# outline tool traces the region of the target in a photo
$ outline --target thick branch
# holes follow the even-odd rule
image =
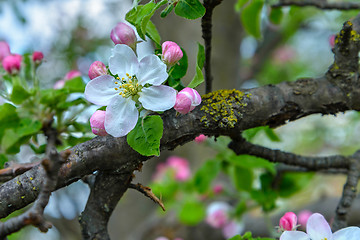
[[[107,229],[109,219],[119,200],[127,189],[132,177],[132,171],[130,172],[117,173],[104,171],[101,171],[96,174],[96,178],[95,182],[91,188],[91,192],[84,211],[83,211],[79,220],[82,228],[83,239],[93,239],[110,240],[110,238]]]
[[[302,7],[311,6],[322,9],[331,10],[349,10],[360,9],[360,3],[350,2],[329,2],[325,0],[280,0],[279,2],[271,6],[273,7],[294,6],[298,6]]]

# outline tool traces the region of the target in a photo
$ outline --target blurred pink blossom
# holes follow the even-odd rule
[[[174,175],[175,180],[180,181],[184,181],[188,180],[191,176],[191,173],[189,165],[188,160],[185,159],[180,157],[174,156],[170,156],[165,163],[162,163],[158,164],[154,178],[155,181],[162,181],[168,172],[172,172]]]
[[[213,188],[214,193],[217,194],[221,194],[219,193],[223,192],[224,188],[222,184],[216,184]]]
[[[298,221],[301,226],[306,226],[306,224],[308,220],[308,219],[313,213],[311,211],[307,210],[303,210],[299,212],[298,215]]]
[[[273,59],[276,64],[283,64],[288,62],[292,60],[296,57],[296,53],[294,49],[289,46],[284,46],[277,48],[273,53]]]
[[[10,48],[7,42],[3,41],[0,41],[0,61],[1,63],[3,59],[7,56],[11,54],[10,52]]]
[[[230,205],[225,202],[219,202],[214,202],[210,204],[207,208],[205,221],[211,226],[215,228],[222,228],[229,223],[229,212],[231,208]]]
[[[196,141],[194,142],[200,143],[204,142],[207,138],[208,137],[203,134],[201,134],[194,139]]]
[[[242,234],[244,230],[245,227],[243,223],[241,222],[234,221],[230,221],[229,223],[224,226],[222,230],[223,235],[226,239],[236,236],[234,235]]]

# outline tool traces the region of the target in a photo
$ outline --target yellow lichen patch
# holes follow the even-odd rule
[[[235,115],[234,107],[244,107],[247,105],[242,101],[244,97],[250,98],[251,94],[246,94],[240,91],[233,89],[235,90],[220,90],[207,94],[202,97],[203,105],[201,109],[206,114],[199,119],[206,127],[210,127],[210,122],[216,122],[220,128],[233,128],[238,120],[239,112],[237,112],[238,116]]]

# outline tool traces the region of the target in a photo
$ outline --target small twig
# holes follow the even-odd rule
[[[281,0],[277,3],[272,5],[272,7],[294,6],[298,6],[302,7],[311,6],[322,9],[327,10],[349,10],[360,9],[360,3],[350,2],[329,2],[325,0]]]
[[[271,149],[248,142],[242,137],[237,137],[235,140],[233,137],[233,141],[229,144],[229,148],[233,150],[237,155],[243,154],[247,154],[263,158],[273,162],[279,163],[283,163],[289,165],[303,167],[312,170],[339,169],[348,169],[350,162],[350,158],[345,156],[337,155],[325,157],[309,157],[298,155],[291,153]]]
[[[350,208],[356,196],[357,186],[360,175],[360,150],[353,155],[353,159],[351,161],[348,173],[347,180],[344,186],[342,196],[340,200],[336,210],[336,214],[333,225],[333,230],[336,231],[347,226],[346,218]]]
[[[161,207],[163,211],[166,211],[165,207],[162,201],[152,192],[151,188],[141,185],[143,184],[138,183],[136,184],[131,184],[130,183],[129,188],[135,189],[137,190],[156,203]]]
[[[0,169],[0,182],[7,181],[31,169],[36,166],[37,166],[42,162],[38,161],[40,162],[28,163],[20,164],[16,163],[12,163],[7,167],[3,169]]]
[[[204,65],[205,73],[206,93],[208,93],[212,91],[212,82],[213,78],[211,74],[211,50],[212,28],[212,13],[215,7],[220,4],[223,0],[204,0],[203,4],[206,10],[205,14],[202,18],[202,24],[201,22],[202,30],[202,36],[204,40],[205,44],[205,60]]]

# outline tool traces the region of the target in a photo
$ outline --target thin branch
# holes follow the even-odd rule
[[[229,144],[229,148],[233,150],[237,155],[243,154],[247,154],[263,158],[276,163],[283,163],[289,165],[303,167],[311,170],[338,169],[346,169],[350,166],[350,161],[349,157],[338,155],[323,157],[308,157],[286,152],[279,150],[275,150],[271,149],[251,143],[242,138],[233,139],[233,141]]]
[[[8,235],[18,231],[24,227],[28,225],[33,225],[38,228],[42,232],[46,232],[52,227],[51,223],[47,222],[44,218],[43,214],[44,210],[48,203],[51,193],[56,187],[57,179],[57,175],[60,168],[65,161],[71,153],[70,149],[59,154],[56,150],[55,145],[57,141],[57,134],[56,130],[50,127],[51,123],[49,123],[49,126],[44,128],[45,135],[48,137],[47,141],[46,158],[42,160],[41,164],[44,170],[45,170],[46,176],[39,195],[33,206],[27,211],[19,216],[12,218],[5,222],[0,224],[0,239],[4,239]]]
[[[202,18],[201,27],[202,25],[202,36],[204,40],[205,44],[205,60],[204,64],[205,74],[206,89],[206,93],[208,93],[212,91],[212,82],[213,78],[211,72],[211,51],[212,29],[212,13],[215,7],[220,4],[223,0],[204,0],[203,4],[206,10],[205,14]]]
[[[277,3],[272,5],[272,7],[294,6],[298,6],[303,7],[310,6],[326,10],[349,10],[360,9],[360,3],[350,2],[329,2],[325,0],[281,0]]]
[[[130,183],[129,188],[132,188],[140,192],[145,195],[145,196],[149,198],[154,202],[158,204],[162,209],[164,211],[166,211],[165,207],[162,201],[152,192],[151,188],[141,185],[143,184],[138,183],[136,184],[131,184]]]
[[[359,180],[360,174],[360,150],[353,155],[353,157],[351,160],[347,178],[347,180],[344,186],[342,196],[340,200],[336,210],[336,214],[333,225],[333,230],[336,231],[347,226],[347,219],[346,219],[353,202],[356,197],[357,185]]]

